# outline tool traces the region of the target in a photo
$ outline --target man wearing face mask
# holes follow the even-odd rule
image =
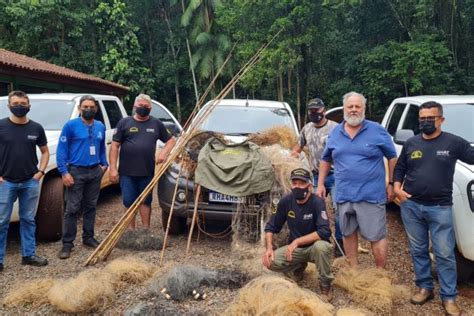
[[[385,267],[388,247],[386,237],[387,233],[385,203],[393,200],[393,172],[396,161],[396,153],[394,145],[390,136],[384,128],[379,124],[365,119],[366,100],[363,95],[355,92],[348,92],[343,98],[344,121],[331,132],[321,159],[320,170],[318,181],[317,196],[324,197],[326,193],[325,179],[333,163],[335,167],[335,193],[333,197],[337,205],[339,216],[339,222],[344,241],[344,249],[351,266],[357,266],[358,233],[370,242],[376,266],[381,268]],[[385,183],[386,175],[383,157],[388,158],[388,173],[389,183],[387,187]]]
[[[78,109],[81,117],[68,121],[63,127],[57,149],[57,161],[58,169],[62,176],[63,182],[66,187],[66,206],[64,216],[62,244],[62,248],[58,254],[59,259],[68,259],[73,248],[77,230],[77,218],[82,212],[83,218],[82,242],[85,247],[95,248],[100,244],[95,238],[94,231],[97,201],[99,196],[101,180],[108,166],[106,155],[105,139],[106,131],[103,123],[94,119],[98,107],[96,99],[88,94],[80,98]]]
[[[321,156],[325,147],[328,136],[333,129],[338,125],[336,122],[329,120],[325,117],[326,110],[323,101],[318,98],[308,101],[307,110],[309,121],[301,130],[298,143],[293,149],[292,156],[296,158],[299,156],[305,146],[308,148],[313,176],[313,183],[316,188],[317,184]],[[325,185],[327,192],[332,192],[334,185],[334,179],[333,170],[331,169],[328,174],[325,181]],[[335,223],[335,236],[338,244],[342,247],[343,245],[342,235],[340,231],[338,218],[336,216]],[[335,256],[338,257],[343,255],[339,250],[339,247],[335,247]]]
[[[170,152],[175,143],[175,138],[169,134],[163,123],[158,119],[150,116],[151,106],[151,98],[147,95],[141,94],[136,97],[134,105],[134,115],[131,117],[123,118],[117,125],[109,155],[111,164],[110,177],[113,183],[120,182],[124,207],[129,208],[152,180],[155,169],[155,164],[162,163]],[[142,223],[145,229],[149,229],[150,225],[152,194],[149,194],[142,205],[140,205],[140,212]],[[157,139],[166,144],[159,154],[155,155]],[[130,224],[130,228],[135,229],[135,218]],[[118,170],[117,163],[119,156],[120,151],[120,162]]]
[[[47,259],[36,255],[36,244],[35,235],[36,229],[35,216],[40,190],[39,181],[44,175],[49,159],[49,153],[45,131],[41,125],[31,120],[27,116],[31,106],[27,94],[21,91],[12,91],[8,97],[8,106],[12,114],[11,116],[0,120],[0,272],[3,271],[3,265],[6,247],[8,230],[14,203],[17,198],[19,207],[22,265],[44,266],[48,264]],[[38,169],[38,160],[35,147],[39,147],[41,154],[40,164]]]
[[[452,205],[453,177],[456,163],[458,159],[468,164],[474,164],[474,148],[465,140],[455,135],[442,131],[441,127],[444,121],[442,104],[431,101],[421,104],[419,112],[419,122],[421,134],[415,136],[407,140],[403,147],[395,169],[394,182],[395,192],[401,203],[401,215],[409,241],[410,251],[414,266],[418,291],[411,299],[411,303],[421,305],[433,298],[433,280],[431,270],[431,262],[429,252],[430,238],[436,259],[436,269],[440,286],[440,295],[447,315],[458,315],[462,312],[455,302],[457,294],[456,286],[457,278],[455,252],[455,239],[453,225]]]
[[[324,200],[312,193],[312,176],[309,171],[299,168],[292,171],[290,176],[292,192],[281,199],[276,210],[265,227],[266,251],[263,256],[263,265],[270,270],[286,273],[292,273],[296,279],[301,279],[308,262],[313,262],[318,270],[321,293],[330,301],[332,296],[331,285],[333,278],[331,270],[331,257],[332,247],[329,241],[331,234]],[[289,233],[288,245],[274,250],[273,245],[273,235],[280,232],[285,221],[287,222]]]

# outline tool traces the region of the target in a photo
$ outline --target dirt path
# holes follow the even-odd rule
[[[56,255],[61,246],[61,242],[51,243],[42,243],[38,245],[38,254],[46,256],[51,263],[46,267],[38,268],[21,265],[20,245],[18,235],[14,226],[9,237],[4,271],[0,275],[0,297],[4,297],[10,287],[17,282],[47,277],[64,278],[77,275],[77,273],[84,270],[83,263],[92,251],[85,248],[78,241],[72,256],[69,260],[59,260]],[[186,236],[173,237],[165,255],[165,269],[177,264],[188,263],[211,268],[227,268],[231,266],[237,256],[230,250],[231,239],[213,239],[202,237],[199,243],[194,241],[190,260],[185,258]],[[390,249],[388,261],[388,269],[396,272],[399,283],[409,286],[413,291],[414,287],[414,275],[401,220],[397,211],[388,211]],[[101,195],[98,208],[96,228],[99,239],[103,239],[112,226],[120,217],[123,211],[120,198],[120,194],[118,188],[112,188],[104,191]],[[236,295],[236,291],[218,289],[209,293],[209,298],[204,301],[187,300],[176,305],[177,315],[189,310],[200,311],[206,314],[220,314]],[[121,315],[128,308],[142,302],[151,303],[157,299],[149,296],[145,285],[137,286],[132,285],[121,290],[113,304],[104,308],[99,314]],[[391,315],[443,315],[443,311],[438,298],[422,306],[415,306],[407,302],[401,302],[392,311]],[[115,249],[109,260],[127,255],[133,255],[154,264],[158,264],[160,255],[158,251],[144,252],[137,252]],[[0,314],[58,314],[51,306],[42,306],[34,309],[26,306],[18,309],[8,309],[0,306]],[[470,288],[460,288],[459,303],[465,311],[464,315],[474,315],[474,290]],[[337,308],[354,305],[347,293],[341,289],[335,288],[333,303]],[[154,199],[154,211],[152,221],[153,230],[161,235],[161,223],[155,194]],[[360,255],[362,266],[368,266],[372,264],[372,255]],[[315,289],[316,285],[309,282],[312,278],[307,271],[307,280],[303,281],[301,285],[310,289]],[[362,243],[364,247],[368,248],[367,243]]]

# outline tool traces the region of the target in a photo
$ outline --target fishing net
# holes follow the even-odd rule
[[[407,287],[400,285],[394,283],[394,278],[393,274],[386,270],[378,268],[363,269],[351,268],[347,268],[338,270],[333,284],[347,290],[355,301],[368,309],[383,313],[390,313],[394,301],[409,297],[409,290]]]
[[[52,279],[41,279],[37,280],[18,283],[12,286],[5,298],[3,299],[3,303],[7,308],[22,306],[27,305],[31,305],[35,307],[48,303],[48,299],[47,294],[49,290],[54,284],[55,281]]]
[[[177,266],[164,275],[158,275],[151,279],[149,285],[149,290],[154,294],[159,295],[167,293],[172,300],[180,301],[192,297],[194,291],[196,291],[203,287],[239,288],[246,282],[247,278],[246,276],[238,271],[226,270],[212,270],[190,265],[185,265],[181,266]]]
[[[114,286],[117,282],[117,277],[112,273],[97,269],[90,269],[82,272],[76,277],[65,280],[59,280],[52,286],[48,293],[48,298],[51,305],[61,311],[69,313],[82,313],[100,310],[109,305],[115,298]]]
[[[143,251],[157,250],[161,249],[163,242],[162,237],[152,233],[150,230],[142,229],[135,230],[127,230],[123,235],[116,246],[121,249],[125,249]]]
[[[318,315],[325,316],[333,315],[334,307],[330,304],[325,302],[317,296],[314,292],[298,287],[298,285],[286,279],[280,277],[267,275],[254,279],[239,291],[238,295],[223,314],[228,315],[303,315],[307,316]]]
[[[248,140],[260,146],[270,146],[278,143],[281,147],[291,150],[297,143],[297,136],[292,128],[285,126],[275,126],[255,134],[249,134]]]
[[[153,275],[155,271],[155,267],[149,264],[142,260],[135,258],[129,257],[115,259],[111,262],[105,267],[104,271],[109,272],[115,276],[119,282],[118,286],[122,286],[125,284],[138,284],[148,279]]]

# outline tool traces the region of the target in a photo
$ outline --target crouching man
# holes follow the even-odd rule
[[[287,274],[292,273],[297,280],[301,280],[308,262],[313,262],[316,266],[319,273],[321,293],[326,296],[329,301],[332,297],[331,284],[333,277],[331,270],[331,259],[332,247],[329,240],[331,234],[327,217],[324,200],[313,194],[311,175],[307,170],[300,168],[291,171],[291,184],[292,192],[282,198],[278,204],[277,209],[265,227],[266,237],[266,251],[263,257],[263,265],[271,270]],[[273,234],[279,233],[286,221],[289,231],[288,245],[277,249],[273,251]]]

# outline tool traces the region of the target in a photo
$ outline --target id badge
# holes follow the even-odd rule
[[[90,146],[90,155],[96,155],[96,150],[95,146]]]

